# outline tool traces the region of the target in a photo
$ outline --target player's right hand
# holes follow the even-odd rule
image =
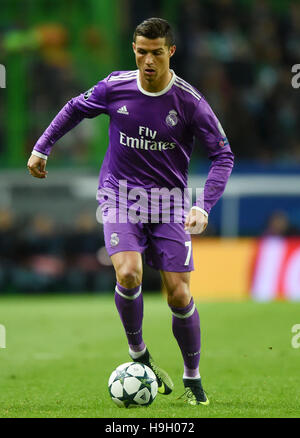
[[[38,178],[46,178],[48,173],[49,172],[45,170],[46,166],[47,160],[46,160],[35,155],[31,155],[27,163],[27,167],[30,174],[35,177]]]

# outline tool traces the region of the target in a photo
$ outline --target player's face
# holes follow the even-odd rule
[[[148,39],[148,38],[141,36],[137,36],[136,41],[133,45],[137,66],[140,72],[140,78],[142,86],[150,91],[159,91],[167,86],[171,76],[169,69],[170,63],[170,58],[174,53],[177,47],[173,46],[169,47],[166,45],[165,38]]]

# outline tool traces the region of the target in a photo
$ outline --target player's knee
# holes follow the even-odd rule
[[[184,282],[182,282],[177,285],[167,290],[168,296],[168,303],[170,306],[179,307],[185,307],[190,303],[191,297],[189,286]]]
[[[124,266],[120,267],[117,273],[117,279],[120,284],[124,287],[128,289],[131,289],[140,285],[142,281],[142,275],[141,271],[137,268],[135,267],[129,266]]]

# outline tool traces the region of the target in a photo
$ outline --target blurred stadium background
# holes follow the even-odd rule
[[[159,16],[168,19],[176,28],[177,52],[172,61],[172,68],[203,93],[222,122],[236,158],[234,170],[224,196],[212,211],[208,228],[202,236],[194,238],[194,258],[196,271],[192,275],[192,292],[197,298],[205,300],[240,300],[252,297],[257,300],[284,299],[300,300],[300,90],[292,87],[292,66],[300,62],[300,2],[273,0],[157,0],[145,3],[137,0],[87,0],[0,0],[0,63],[6,67],[6,88],[0,88],[0,293],[84,292],[103,293],[114,290],[114,273],[105,249],[101,227],[96,220],[96,194],[98,173],[108,142],[108,120],[106,116],[84,121],[55,145],[47,166],[49,173],[47,180],[37,180],[28,175],[26,164],[34,144],[59,110],[69,99],[88,89],[112,71],[134,69],[135,64],[131,46],[133,28],[146,17]],[[190,187],[203,186],[210,164],[200,146],[196,145],[190,168]],[[145,268],[144,290],[160,292],[161,284],[158,272]]]

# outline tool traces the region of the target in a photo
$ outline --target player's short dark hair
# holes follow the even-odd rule
[[[134,32],[133,37],[133,41],[135,42],[137,36],[142,36],[151,39],[161,38],[165,38],[166,45],[169,47],[175,44],[175,40],[173,31],[170,25],[166,20],[159,18],[150,18],[145,20],[137,26]]]

